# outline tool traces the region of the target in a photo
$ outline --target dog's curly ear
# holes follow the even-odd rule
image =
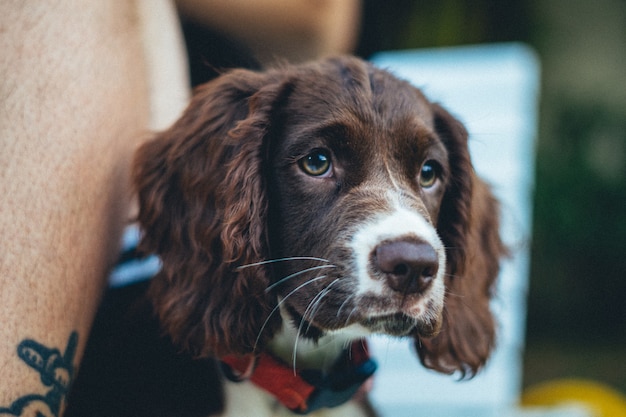
[[[495,281],[499,272],[499,260],[506,252],[499,233],[499,207],[488,186],[477,177],[471,164],[468,146],[468,135],[463,125],[439,105],[433,105],[436,131],[444,143],[449,153],[452,180],[443,200],[437,229],[447,249],[446,293],[441,332],[433,338],[417,340],[415,344],[422,363],[427,367],[445,373],[460,372],[462,377],[474,375],[486,362],[495,344],[495,324],[490,308],[490,300],[493,294]]]
[[[185,113],[172,127],[141,147],[135,155],[133,176],[140,207],[138,218],[144,234],[140,249],[160,256],[163,267],[151,284],[150,295],[164,329],[177,345],[197,356],[249,353],[266,339],[257,339],[264,324],[263,336],[269,337],[279,324],[278,317],[265,323],[276,302],[266,294],[269,278],[263,268],[238,268],[266,259],[268,252],[266,230],[267,204],[263,170],[265,139],[271,127],[272,112],[286,89],[276,73],[257,73],[236,69],[197,89]]]

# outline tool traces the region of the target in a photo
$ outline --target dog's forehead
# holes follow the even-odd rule
[[[350,58],[337,58],[302,67],[297,75],[292,78],[292,90],[289,111],[307,118],[312,122],[345,117],[354,117],[390,127],[395,123],[405,123],[406,121],[432,128],[433,124],[433,116],[431,104],[417,88],[388,72],[361,60]]]

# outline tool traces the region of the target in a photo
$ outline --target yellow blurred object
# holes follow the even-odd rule
[[[606,385],[593,381],[577,379],[566,379],[550,381],[532,386],[525,390],[522,396],[522,406],[553,406],[568,403],[579,403],[584,405],[593,413],[595,417],[626,417],[626,397],[616,390]]]

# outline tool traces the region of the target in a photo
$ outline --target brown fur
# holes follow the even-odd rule
[[[279,314],[270,314],[277,304],[276,292],[265,290],[279,278],[291,273],[296,266],[278,265],[241,268],[237,267],[283,256],[329,256],[348,225],[368,213],[375,206],[385,206],[384,196],[369,194],[362,184],[379,184],[383,181],[374,169],[381,156],[398,159],[398,177],[406,178],[405,188],[419,194],[410,180],[417,168],[408,155],[418,158],[432,144],[442,143],[446,175],[442,194],[424,198],[414,207],[433,223],[447,250],[446,298],[441,333],[428,339],[415,333],[415,345],[423,365],[445,373],[475,374],[487,359],[494,345],[495,325],[488,305],[503,249],[498,233],[498,207],[487,186],[477,178],[471,165],[465,128],[439,105],[428,102],[418,90],[406,83],[355,58],[336,58],[321,62],[258,73],[236,69],[199,88],[184,115],[175,125],[138,150],[134,166],[134,179],[140,202],[139,220],[145,233],[141,249],[159,254],[164,268],[153,281],[150,294],[162,326],[176,344],[198,356],[220,356],[231,353],[244,354],[262,350],[282,324]],[[322,131],[335,141],[336,158],[342,162],[341,181],[329,182],[312,191],[305,179],[294,177],[284,163],[287,145],[296,150],[299,138]],[[332,313],[320,313],[319,322],[328,327],[336,326]],[[340,308],[340,301],[329,298],[328,307]],[[337,286],[337,293],[348,295],[349,287]],[[307,287],[308,291],[321,291],[323,283]],[[304,293],[293,296],[293,305],[308,295]],[[316,275],[304,275],[288,289]],[[305,261],[298,268],[316,265]]]

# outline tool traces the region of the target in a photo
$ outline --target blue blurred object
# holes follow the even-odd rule
[[[376,338],[372,341],[372,348],[380,366],[375,380],[374,401],[384,416],[400,417],[421,415],[430,416],[517,416],[520,411],[515,411],[521,391],[526,301],[528,282],[537,116],[540,82],[539,60],[530,48],[522,44],[497,44],[424,50],[385,52],[372,57],[373,63],[410,82],[421,89],[430,100],[439,102],[464,123],[470,133],[470,150],[477,173],[491,185],[502,206],[502,235],[505,242],[512,250],[513,258],[503,261],[497,294],[492,306],[499,326],[497,348],[487,367],[472,380],[460,382],[454,377],[439,375],[420,366],[407,341]]]
[[[134,224],[127,227],[122,238],[121,254],[115,267],[110,274],[109,281],[110,286],[117,287],[152,278],[161,269],[161,263],[159,258],[155,255],[143,256],[137,251],[137,246],[141,237],[141,233],[138,226]]]

